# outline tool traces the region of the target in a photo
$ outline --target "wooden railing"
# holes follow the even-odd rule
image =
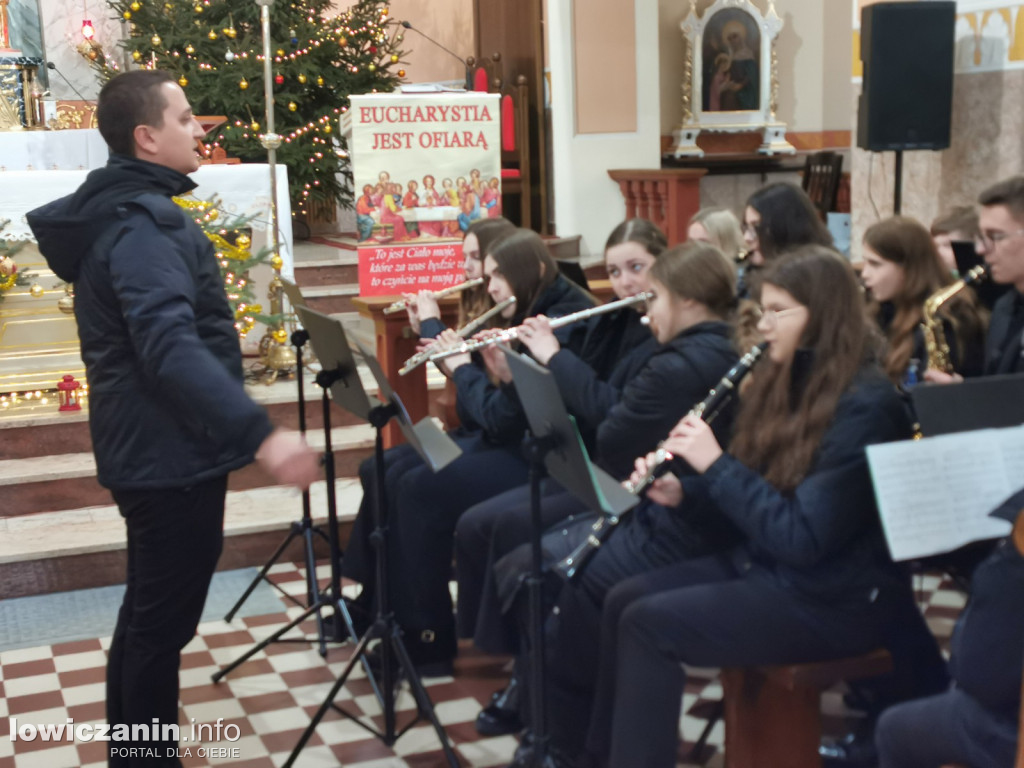
[[[609,176],[618,183],[626,203],[627,218],[644,218],[651,221],[664,231],[670,245],[686,241],[686,231],[689,220],[700,208],[700,179],[707,173],[706,169],[676,169],[608,170]]]

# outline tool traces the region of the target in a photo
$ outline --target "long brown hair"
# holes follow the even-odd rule
[[[482,262],[488,250],[498,239],[515,231],[515,226],[507,219],[502,216],[493,218],[479,219],[471,223],[466,231],[466,235],[472,234],[476,236],[479,245],[480,261]],[[460,327],[464,325],[470,320],[482,314],[492,306],[492,302],[486,288],[486,281],[483,285],[462,291],[460,295],[459,322]]]
[[[902,383],[913,352],[916,329],[922,321],[924,303],[932,293],[953,282],[952,277],[942,263],[930,233],[921,223],[909,217],[895,216],[876,223],[867,229],[864,235],[864,243],[882,258],[902,267],[904,279],[902,291],[892,299],[895,313],[887,333],[887,349],[884,361],[885,374],[895,383]],[[971,339],[979,334],[982,322],[969,293],[957,296],[944,307],[940,314],[951,322],[956,333],[956,343],[962,361],[966,338]]]
[[[533,306],[537,299],[557,278],[559,273],[557,265],[547,248],[538,234],[528,229],[519,228],[493,243],[485,255],[493,258],[496,264],[496,270],[506,279],[516,299],[516,312],[510,323],[516,325],[531,315]]]
[[[865,362],[872,357],[877,340],[865,317],[860,289],[849,263],[829,248],[809,244],[778,258],[765,269],[763,281],[785,291],[809,311],[795,362],[781,365],[767,359],[759,365],[743,398],[730,451],[737,459],[763,475],[767,481],[784,493],[792,492],[808,472],[824,434],[832,420],[837,403]]]

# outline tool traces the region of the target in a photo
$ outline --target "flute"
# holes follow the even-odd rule
[[[471,288],[473,288],[484,284],[484,277],[479,277],[433,292],[432,296],[437,299]],[[406,310],[410,304],[410,300],[402,299],[389,305],[383,309],[383,314],[387,315]]]
[[[456,331],[457,335],[464,338],[472,334],[485,323],[511,306],[515,304],[516,300],[513,296],[497,304],[481,314],[476,318],[469,321],[461,328]],[[428,360],[434,351],[432,347],[415,354],[407,360],[398,374],[404,376]]]
[[[428,358],[432,363],[452,356],[469,353],[486,347],[509,342],[517,339],[522,332],[523,326],[518,326],[501,331],[493,336],[482,339],[468,340],[451,348],[435,352]],[[628,306],[649,300],[654,294],[643,292],[629,297],[553,319],[550,322],[550,328],[556,329]]]

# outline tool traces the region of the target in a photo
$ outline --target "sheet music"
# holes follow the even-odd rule
[[[951,551],[970,542],[1006,536],[1010,531],[1010,523],[988,517],[989,513],[1020,488],[1024,477],[1024,425],[1000,429],[987,429],[867,447],[867,454],[884,531],[893,560],[905,560]]]

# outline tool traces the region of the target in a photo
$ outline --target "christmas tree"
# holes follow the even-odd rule
[[[287,166],[293,214],[324,210],[333,219],[334,204],[351,205],[351,177],[344,140],[338,135],[337,118],[348,106],[349,95],[393,90],[402,77],[400,25],[390,19],[388,4],[374,0],[359,0],[339,17],[323,18],[331,0],[276,0],[270,7],[275,130],[284,139],[277,151],[277,162]],[[119,44],[138,65],[175,72],[197,115],[226,115],[229,121],[207,138],[212,146],[222,146],[229,154],[250,162],[266,162],[267,154],[259,139],[265,117],[263,46],[260,6],[251,0],[108,0],[109,6],[130,23],[130,36]],[[107,79],[118,72],[114,60],[100,50],[93,61]]]

